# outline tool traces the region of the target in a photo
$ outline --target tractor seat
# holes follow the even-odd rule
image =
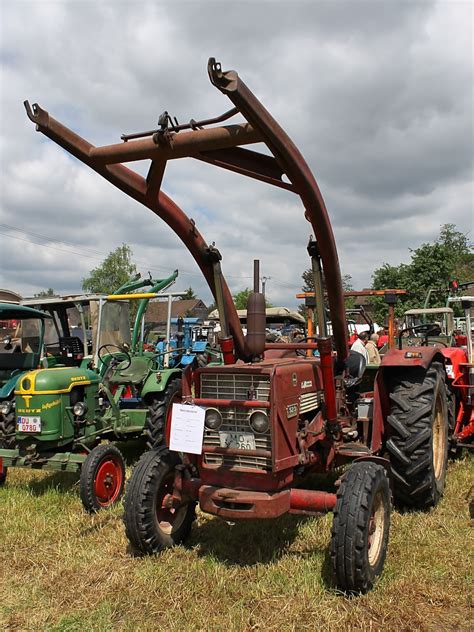
[[[347,360],[347,368],[350,376],[346,380],[346,386],[349,388],[355,386],[361,380],[365,370],[366,366],[366,361],[364,356],[356,351],[351,350],[349,353],[349,356]]]
[[[136,356],[131,358],[131,363],[129,367],[121,370],[118,368],[113,371],[108,381],[112,384],[139,384],[145,380],[149,373],[151,365],[151,359],[143,356]]]

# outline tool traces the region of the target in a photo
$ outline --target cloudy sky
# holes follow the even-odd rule
[[[35,102],[95,145],[119,142],[120,133],[155,128],[159,114],[166,109],[181,121],[215,116],[230,108],[230,102],[209,83],[206,70],[208,56],[215,56],[225,69],[235,69],[290,135],[312,168],[329,209],[343,272],[351,275],[356,289],[370,285],[372,271],[385,262],[396,264],[409,259],[409,249],[436,238],[441,224],[449,221],[473,237],[473,3],[469,1],[261,1],[201,1],[175,2],[0,0],[1,42],[0,285],[27,295],[48,287],[60,292],[79,291],[82,279],[123,241],[132,247],[138,268],[159,278],[179,268],[178,291],[191,285],[206,303],[212,299],[193,260],[167,225],[42,136],[26,118],[22,101]],[[308,226],[296,196],[189,159],[169,164],[162,187],[195,221],[208,242],[215,241],[223,255],[223,269],[233,292],[251,286],[252,260],[259,257],[269,299],[275,304],[294,305],[302,271],[310,265],[306,253]]]

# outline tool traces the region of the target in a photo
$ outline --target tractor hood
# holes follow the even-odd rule
[[[45,394],[55,394],[68,393],[75,387],[87,385],[100,382],[100,376],[93,371],[74,367],[61,367],[57,368],[41,369],[28,372],[20,379],[15,390],[15,394],[22,395]]]

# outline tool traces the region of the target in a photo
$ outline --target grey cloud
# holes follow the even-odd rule
[[[152,128],[163,108],[182,120],[216,115],[229,107],[228,101],[209,84],[206,74],[207,57],[214,54],[226,68],[234,68],[293,137],[316,175],[330,214],[344,272],[351,274],[357,287],[369,284],[373,267],[409,259],[408,249],[435,238],[441,222],[453,221],[465,232],[472,230],[472,13],[467,4],[436,2],[232,2],[187,2],[3,3],[1,66],[1,222],[24,229],[16,235],[29,240],[34,232],[58,240],[43,249],[1,234],[2,284],[28,293],[51,286],[58,290],[79,289],[81,279],[99,260],[60,252],[80,249],[105,255],[122,242],[131,244],[142,271],[153,266],[156,273],[181,266],[180,288],[192,285],[207,301],[211,300],[196,265],[167,226],[34,131],[21,106],[25,97],[38,102],[54,116],[95,144],[118,142],[121,132]],[[234,292],[250,284],[252,258],[261,257],[263,273],[272,277],[268,287],[271,301],[292,304],[308,261],[305,249],[309,228],[296,197],[189,160],[168,166],[163,188],[192,216],[208,241],[216,241],[224,256],[224,267]]]

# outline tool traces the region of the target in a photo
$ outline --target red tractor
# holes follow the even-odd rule
[[[310,515],[334,511],[331,556],[338,588],[349,593],[367,592],[382,571],[388,543],[392,484],[396,500],[407,506],[423,509],[436,505],[444,489],[448,448],[448,404],[443,357],[436,348],[426,347],[387,353],[369,388],[361,389],[365,359],[348,350],[344,297],[336,247],[324,201],[309,167],[289,137],[234,71],[224,72],[212,57],[207,68],[212,84],[231,100],[233,108],[217,118],[180,124],[165,111],[156,130],[122,136],[122,143],[97,148],[61,124],[37,105],[25,104],[29,117],[43,133],[130,196],[148,207],[177,233],[198,263],[217,302],[221,327],[220,342],[225,364],[186,372],[183,379],[183,404],[176,404],[167,420],[167,446],[146,453],[135,467],[127,488],[125,504],[125,530],[134,549],[146,555],[180,543],[190,534],[196,507],[229,521],[274,518],[286,513]],[[333,336],[328,336],[322,309],[318,337],[295,343],[267,343],[265,339],[265,301],[259,289],[257,264],[248,309],[248,334],[244,337],[231,294],[221,272],[221,255],[214,245],[208,246],[193,221],[160,189],[168,160],[190,157],[261,181],[299,196],[314,237],[308,247],[318,300],[323,301],[321,275],[324,270]],[[308,473],[335,473],[336,483],[331,492],[305,487]],[[147,178],[120,163],[151,159]],[[218,125],[240,112],[245,121],[234,125]],[[244,147],[257,142],[267,145],[265,154]]]

